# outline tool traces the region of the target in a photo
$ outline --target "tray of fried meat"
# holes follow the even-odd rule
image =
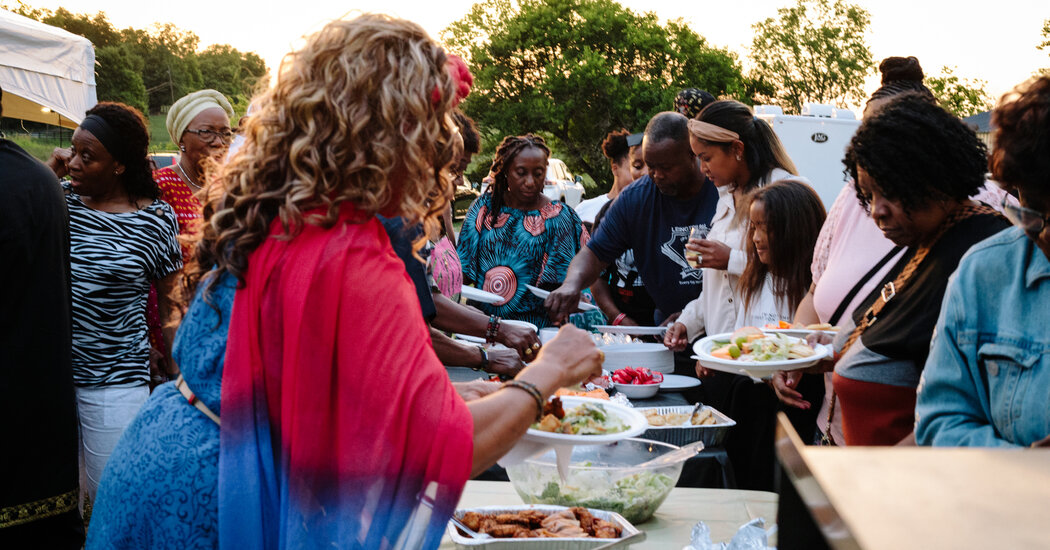
[[[474,538],[463,532],[450,522],[448,528],[449,538],[460,548],[484,548],[484,550],[514,549],[531,550],[587,550],[640,532],[629,522],[618,513],[577,507],[569,507],[549,505],[521,505],[517,506],[490,506],[456,510],[455,517],[478,533],[485,533],[494,538]]]

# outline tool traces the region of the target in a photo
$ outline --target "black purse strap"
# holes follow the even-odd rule
[[[905,247],[897,245],[888,253],[866,274],[857,283],[844,298],[834,312],[827,322],[833,326],[837,326],[846,309],[856,296],[869,280],[873,277],[894,257]]]

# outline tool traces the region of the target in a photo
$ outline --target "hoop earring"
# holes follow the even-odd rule
[[[738,161],[738,162],[742,160],[741,154],[740,156],[739,153],[736,157],[736,161]]]

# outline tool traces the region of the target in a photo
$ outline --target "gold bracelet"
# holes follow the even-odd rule
[[[531,383],[521,380],[514,379],[504,383],[501,387],[506,388],[511,387],[520,389],[530,394],[535,399],[538,410],[537,409],[536,421],[538,422],[542,419],[545,400],[537,387]]]

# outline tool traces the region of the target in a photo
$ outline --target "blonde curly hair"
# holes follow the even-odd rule
[[[428,235],[437,229],[437,216],[452,197],[453,185],[447,166],[459,157],[462,141],[451,115],[456,97],[456,82],[446,69],[447,53],[417,24],[385,15],[365,14],[350,19],[333,21],[309,38],[304,48],[283,59],[276,84],[256,101],[260,107],[247,121],[244,145],[226,165],[210,176],[209,184],[218,197],[205,206],[206,223],[194,252],[194,264],[187,269],[183,296],[188,299],[203,276],[213,271],[212,284],[225,271],[242,281],[249,255],[267,239],[272,222],[278,217],[284,229],[282,238],[294,238],[306,222],[330,228],[337,221],[341,203],[352,202],[365,220],[378,213],[405,218],[406,227],[422,222]]]

